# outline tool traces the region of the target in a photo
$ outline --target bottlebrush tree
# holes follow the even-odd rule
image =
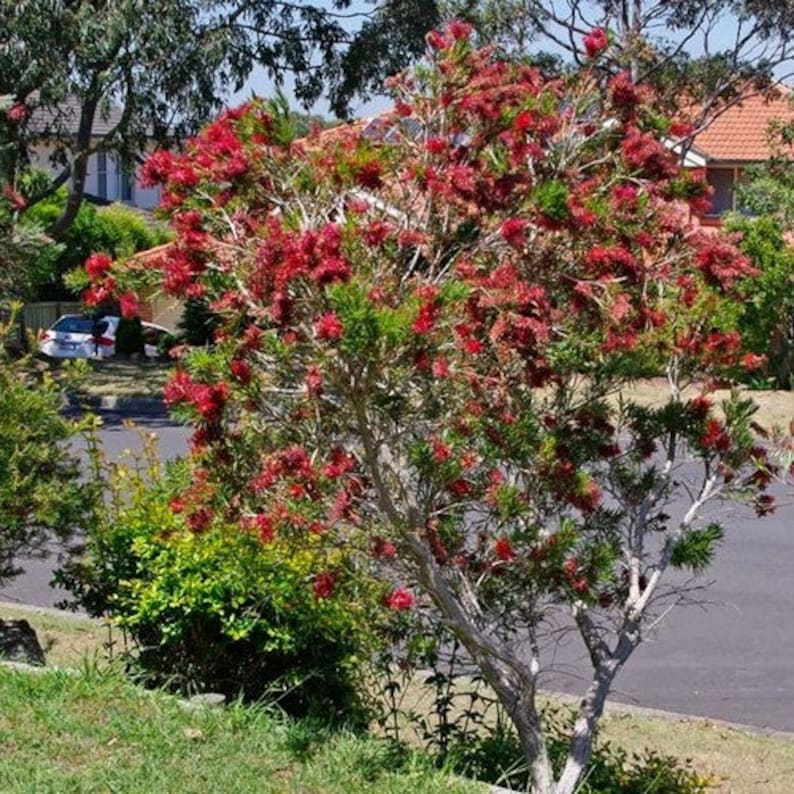
[[[196,484],[174,504],[197,534],[216,521],[297,545],[321,537],[338,562],[306,584],[318,599],[332,599],[351,567],[369,566],[383,578],[384,608],[403,610],[428,603],[463,644],[516,725],[536,792],[573,792],[585,771],[597,722],[614,679],[642,639],[643,626],[681,593],[665,577],[671,567],[701,571],[711,560],[723,529],[700,516],[709,500],[737,494],[754,501],[759,514],[773,507],[764,491],[773,470],[749,430],[753,406],[735,398],[718,411],[709,398],[709,375],[741,358],[740,338],[711,319],[752,265],[728,239],[691,228],[687,209],[707,197],[702,175],[680,169],[663,141],[676,131],[654,112],[650,91],[621,74],[605,83],[593,64],[577,73],[551,82],[530,66],[504,62],[470,44],[468,26],[458,23],[428,36],[429,56],[421,68],[393,80],[394,110],[374,124],[345,127],[292,142],[278,118],[257,102],[224,114],[179,154],[158,153],[146,164],[146,179],[164,184],[163,201],[177,236],[169,251],[144,271],[94,260],[88,300],[97,301],[137,279],[157,283],[169,294],[209,300],[222,320],[213,350],[185,353],[164,396],[196,425],[190,452]],[[564,768],[551,769],[536,699],[538,678],[551,661],[542,653],[546,628],[567,620],[581,633],[592,663],[592,678],[580,704]],[[656,366],[666,371],[669,393],[652,408],[619,395],[626,382]],[[701,389],[692,397],[682,389],[697,376]],[[684,512],[671,519],[672,500],[685,500]]]

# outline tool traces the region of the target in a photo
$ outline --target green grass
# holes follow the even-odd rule
[[[236,704],[224,709],[186,710],[174,698],[158,693],[144,694],[115,673],[88,667],[78,675],[55,671],[32,674],[0,668],[0,790],[6,794],[49,794],[105,792],[205,794],[213,792],[236,794],[282,792],[336,794],[357,794],[377,790],[381,794],[483,791],[483,786],[434,770],[429,761],[417,752],[395,751],[387,742],[343,732],[331,732],[315,724],[291,721],[262,709]]]

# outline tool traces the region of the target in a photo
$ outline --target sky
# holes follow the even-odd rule
[[[263,69],[255,69],[241,91],[235,93],[229,100],[230,105],[240,104],[250,97],[252,93],[263,96],[272,96],[275,92],[276,86]],[[377,115],[390,108],[390,100],[384,95],[367,102],[352,103],[352,118],[362,118]],[[726,19],[716,28],[712,41],[712,48],[728,47],[735,34],[737,26],[735,20]],[[287,76],[282,88],[291,106],[296,109],[303,110],[296,101],[294,97],[292,80]],[[333,118],[326,101],[320,100],[308,111],[329,118]],[[371,10],[372,4],[362,0],[353,0],[347,14]],[[777,79],[791,83],[792,63],[778,68],[775,73]],[[689,53],[695,55],[702,54],[702,49],[697,41]],[[319,5],[329,7],[328,0],[319,0]],[[555,48],[543,44],[545,50],[553,52]],[[592,15],[594,23],[598,21],[597,14]],[[676,34],[667,32],[671,39]]]

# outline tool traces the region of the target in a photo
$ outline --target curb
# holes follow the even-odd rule
[[[71,410],[87,410],[114,412],[135,415],[160,416],[168,416],[168,410],[162,398],[141,396],[125,396],[111,395],[107,396],[91,395],[68,395],[67,408]]]

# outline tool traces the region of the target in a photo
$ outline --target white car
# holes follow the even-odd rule
[[[115,338],[120,318],[116,316],[104,316],[97,319],[80,315],[63,315],[51,327],[39,335],[39,351],[52,358],[107,358],[115,355]]]
[[[39,349],[43,354],[53,358],[109,358],[116,354],[116,336],[120,320],[118,316],[108,315],[95,319],[81,315],[63,315],[48,330],[42,331],[39,337]],[[148,322],[142,322],[144,345],[144,355],[148,358],[158,358],[160,340],[171,333],[167,328]]]

